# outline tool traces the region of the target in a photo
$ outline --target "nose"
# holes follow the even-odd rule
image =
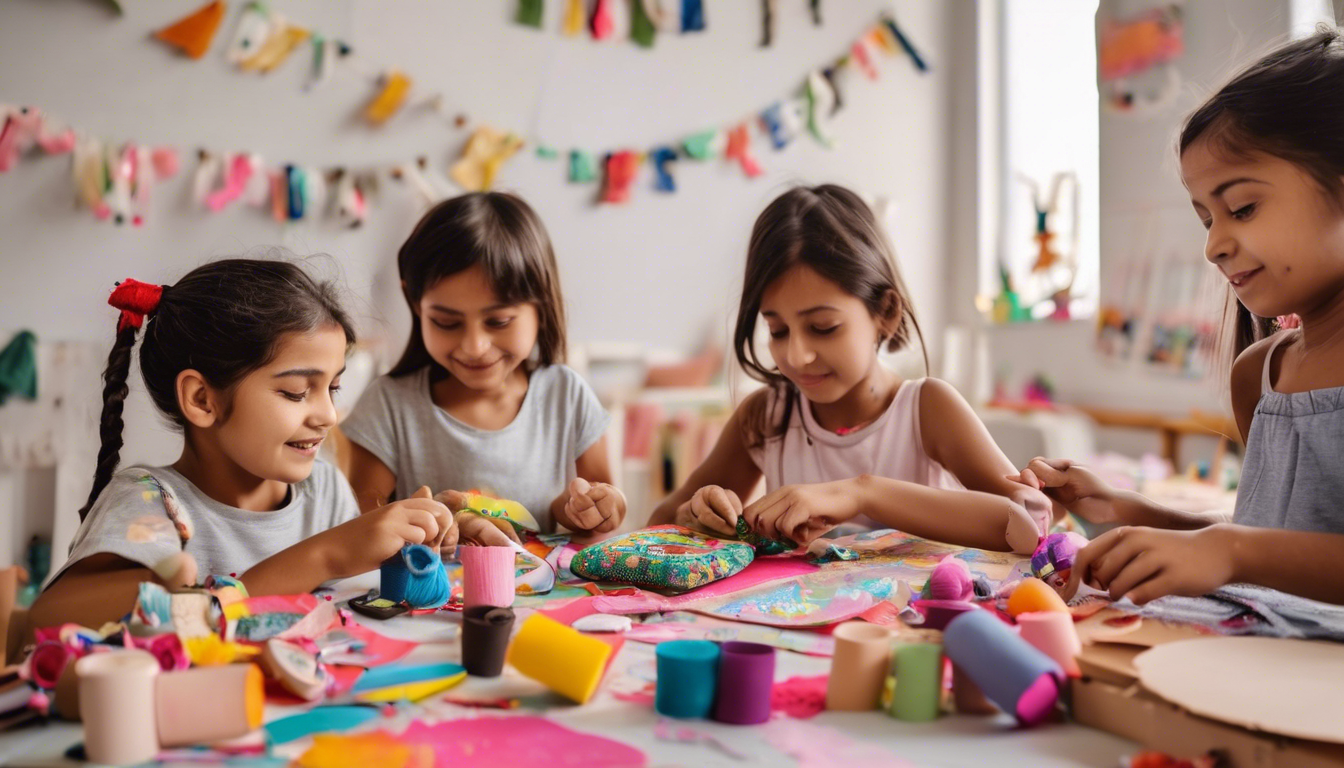
[[[816,355],[801,333],[790,334],[786,355],[786,359],[789,365],[796,370],[801,369],[816,359]]]
[[[1228,231],[1227,225],[1216,221],[1210,226],[1207,233],[1205,247],[1205,259],[1215,265],[1233,255],[1236,248],[1236,241]]]
[[[332,394],[329,389],[326,396],[312,399],[316,404],[310,418],[310,424],[315,428],[325,430],[335,426],[338,422],[338,415]]]
[[[468,330],[465,334],[462,341],[461,348],[466,355],[472,358],[480,358],[489,350],[490,342],[488,335],[483,329],[478,327]]]

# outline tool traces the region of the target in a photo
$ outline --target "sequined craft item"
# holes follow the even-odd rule
[[[709,584],[739,572],[751,562],[754,556],[752,547],[747,544],[713,538],[676,525],[662,525],[641,530],[585,548],[575,555],[570,566],[574,573],[590,579],[632,584],[664,591],[686,591]]]
[[[736,532],[738,539],[752,547],[757,555],[776,555],[796,549],[798,545],[787,539],[777,540],[766,538],[752,531],[744,517],[739,516],[737,521]]]
[[[477,491],[470,491],[465,501],[465,509],[485,517],[498,526],[502,524],[510,524],[516,532],[526,531],[538,532],[540,527],[534,516],[521,504],[515,501],[497,498]]]

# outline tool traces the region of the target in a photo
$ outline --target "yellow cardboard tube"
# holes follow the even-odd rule
[[[586,636],[573,629],[540,614],[533,614],[521,625],[508,650],[505,660],[522,674],[539,682],[556,692],[580,704],[587,702],[596,691],[612,653],[612,647],[604,642]]]

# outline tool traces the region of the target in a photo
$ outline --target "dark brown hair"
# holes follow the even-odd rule
[[[1336,27],[1321,25],[1314,35],[1285,44],[1237,74],[1185,120],[1177,148],[1181,155],[1199,139],[1209,142],[1210,150],[1244,160],[1260,152],[1290,161],[1311,175],[1337,206],[1344,188],[1344,35]],[[1256,317],[1237,300],[1229,285],[1226,298],[1220,345],[1228,351],[1221,367],[1230,369],[1231,362],[1247,347],[1277,331],[1276,319]]]
[[[748,375],[770,386],[783,396],[784,408],[778,419],[766,411],[767,399],[757,397],[742,424],[749,447],[782,433],[801,394],[775,367],[765,368],[755,348],[755,330],[763,294],[772,283],[796,265],[805,265],[865,303],[872,316],[894,329],[877,343],[892,352],[905,348],[917,336],[928,368],[923,338],[888,239],[867,204],[852,191],[834,184],[814,187],[796,187],[776,198],[756,219],[749,244],[743,289],[734,335],[734,350],[738,361]]]
[[[290,333],[306,333],[331,324],[342,329],[349,345],[355,341],[355,331],[340,303],[335,283],[314,281],[299,265],[287,260],[225,259],[197,267],[172,286],[165,286],[156,310],[147,317],[139,355],[142,378],[155,407],[178,428],[187,426],[177,398],[177,375],[188,368],[198,371],[212,387],[226,391],[274,358],[281,338]],[[119,463],[119,451],[123,444],[123,411],[132,354],[138,329],[128,325],[118,333],[104,372],[103,409],[100,424],[101,443],[93,486],[86,504],[79,512],[82,521],[111,478]]]
[[[534,210],[517,196],[499,192],[475,192],[441,202],[424,215],[398,253],[398,265],[405,296],[414,318],[406,350],[388,375],[399,378],[431,365],[436,376],[446,375],[446,370],[434,361],[425,346],[417,307],[424,293],[442,279],[480,264],[500,301],[511,304],[529,302],[535,304],[539,317],[536,360],[542,366],[563,362],[566,351],[566,320],[555,256],[548,234]]]

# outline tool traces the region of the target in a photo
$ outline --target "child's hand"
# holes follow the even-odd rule
[[[457,537],[457,529],[447,508],[441,503],[429,498],[426,490],[423,495],[392,503],[371,511],[321,534],[314,539],[323,549],[333,579],[356,575],[377,569],[382,562],[397,553],[408,543],[455,548]]]
[[[569,487],[570,497],[564,507],[564,515],[567,519],[562,521],[569,529],[579,532],[605,533],[616,530],[622,524],[626,511],[626,500],[622,492],[613,486],[603,483],[591,484],[582,478],[574,478]]]
[[[1050,498],[1035,485],[1021,484],[1013,489],[1007,497],[1025,510],[1035,526],[1038,536],[1044,536],[1048,534],[1054,518],[1054,504]]]
[[[1233,545],[1228,539],[1229,528],[1221,524],[1196,530],[1181,531],[1136,527],[1120,527],[1104,533],[1080,551],[1075,561],[1065,593],[1066,599],[1071,599],[1082,582],[1106,591],[1115,600],[1127,597],[1139,605],[1165,595],[1202,596],[1232,581],[1234,577]]]
[[[1099,524],[1122,522],[1117,515],[1115,507],[1115,489],[1090,470],[1067,460],[1049,460],[1037,457],[1017,476],[1009,478],[1024,484],[1042,489],[1050,498],[1060,503],[1072,513],[1092,523]]]
[[[737,522],[743,511],[742,502],[736,493],[715,485],[698,488],[690,500],[680,505],[676,511],[675,524],[720,536],[736,537]]]
[[[509,546],[510,541],[522,543],[510,524],[498,525],[483,516],[467,510],[468,494],[454,490],[446,490],[435,494],[434,498],[446,506],[453,515],[454,522],[457,528],[456,542],[466,543],[483,546]],[[444,558],[452,557],[455,548],[444,547],[440,552]]]
[[[768,494],[744,509],[742,515],[754,531],[764,537],[777,540],[788,539],[804,547],[838,525],[856,516],[860,511],[856,500],[858,496],[849,485],[849,481],[834,481],[825,483],[783,486]]]

